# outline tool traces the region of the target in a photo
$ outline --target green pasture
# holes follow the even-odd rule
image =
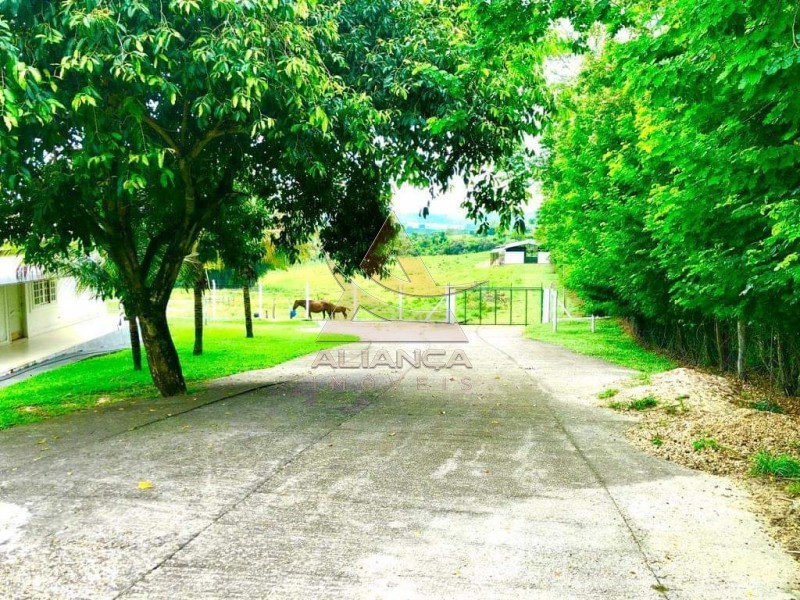
[[[261,290],[256,286],[251,290],[252,310],[260,316],[279,319],[286,319],[295,300],[305,298],[307,284],[312,300],[325,300],[351,307],[355,304],[352,287],[342,290],[322,260],[295,265],[284,271],[270,271],[260,280]],[[536,264],[489,266],[489,252],[469,253],[471,254],[426,256],[422,258],[433,278],[440,285],[485,282],[486,287],[546,287],[558,281],[553,265]],[[498,322],[507,322],[513,311],[513,322],[523,322],[527,310],[529,323],[538,320],[540,312],[540,297],[538,293],[525,294],[521,292],[499,291],[496,300],[494,292],[472,292],[459,294],[454,303],[458,321],[493,323],[496,311]],[[220,290],[208,292],[206,300],[207,314],[218,319],[238,317],[243,314],[242,290]],[[413,319],[430,314],[433,320],[441,319],[447,310],[445,300],[403,296],[403,319]],[[355,279],[359,289],[390,305],[390,314],[380,314],[387,318],[399,318],[401,302],[396,292],[363,278]],[[186,319],[192,315],[193,305],[191,292],[176,288],[170,306],[170,316]],[[365,298],[360,298],[359,303],[366,304]]]

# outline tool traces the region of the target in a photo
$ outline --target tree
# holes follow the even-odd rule
[[[246,337],[253,338],[252,312],[250,298],[250,287],[271,268],[279,268],[285,266],[285,257],[274,246],[269,239],[267,231],[271,224],[272,216],[267,207],[259,198],[242,196],[235,202],[223,207],[216,219],[211,222],[200,244],[205,256],[215,255],[218,263],[234,272],[236,281],[242,286]]]
[[[255,146],[292,136],[296,140],[328,128],[330,118],[323,107],[332,101],[347,109],[353,98],[327,71],[316,44],[333,36],[335,24],[324,6],[258,1],[216,0],[207,4],[181,0],[167,3],[139,0],[112,2],[21,3],[0,9],[10,28],[17,64],[32,65],[32,77],[43,81],[37,93],[42,104],[55,109],[45,118],[26,118],[14,124],[20,159],[3,176],[3,237],[21,242],[32,259],[47,262],[76,243],[86,251],[100,247],[119,269],[131,309],[139,316],[153,380],[163,395],[185,391],[185,384],[166,320],[166,305],[185,257],[190,254],[205,223],[238,192],[233,188],[236,175]],[[281,171],[280,157],[272,154],[270,168]]]
[[[203,340],[204,322],[203,297],[208,287],[208,280],[206,270],[206,264],[215,258],[213,250],[206,241],[208,235],[204,230],[195,244],[194,252],[185,258],[184,267],[180,272],[176,283],[188,291],[192,291],[193,299],[193,311],[194,333],[193,356],[203,355]]]
[[[389,1],[308,2],[300,0],[169,0],[67,0],[59,3],[7,2],[0,6],[3,114],[0,236],[23,245],[29,260],[46,263],[76,247],[85,254],[99,248],[118,268],[131,309],[138,314],[152,378],[162,394],[180,393],[186,388],[166,318],[166,306],[185,257],[192,253],[201,231],[228,205],[245,196],[257,197],[273,216],[277,244],[295,258],[295,248],[318,230],[323,249],[349,274],[355,270],[387,215],[392,181],[443,186],[455,174],[470,182],[469,213],[479,219],[496,210],[503,225],[523,225],[520,206],[527,198],[529,158],[523,136],[537,134],[550,101],[540,72],[546,37],[554,19],[576,13],[569,2],[536,7],[514,3]],[[522,18],[508,34],[494,27],[494,22],[511,22],[514,15]]]
[[[641,337],[693,361],[729,368],[735,364],[741,377],[746,364],[768,371],[788,395],[797,393],[800,368],[800,329],[797,258],[800,254],[798,219],[800,108],[796,101],[800,69],[800,40],[795,32],[796,10],[783,2],[680,1],[638,6],[626,39],[607,41],[600,56],[589,61],[575,88],[563,93],[562,113],[548,136],[549,156],[545,170],[547,200],[540,216],[540,225],[557,259],[569,269],[569,282],[596,308],[631,319]]]

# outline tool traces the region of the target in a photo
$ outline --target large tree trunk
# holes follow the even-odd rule
[[[244,284],[243,289],[244,310],[245,314],[246,336],[248,338],[254,338],[250,293],[250,288],[248,284]]]
[[[193,355],[202,355],[203,351],[203,298],[204,288],[203,275],[199,275],[193,287],[194,301],[194,342]]]
[[[129,331],[132,355],[133,367],[135,371],[142,371],[142,356],[140,339],[138,325],[136,316],[128,316]]]
[[[166,308],[160,309],[155,308],[151,311],[144,311],[139,317],[142,328],[142,336],[147,354],[149,369],[155,385],[163,396],[170,396],[185,393],[186,387],[178,355],[169,330],[166,315]]]

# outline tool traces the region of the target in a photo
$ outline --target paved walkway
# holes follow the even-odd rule
[[[389,377],[390,369],[311,370],[311,356],[271,369],[221,380],[201,396],[117,405],[0,433],[0,598],[122,598],[126,599],[259,598],[388,598],[679,599],[793,598],[790,588],[799,573],[793,560],[771,542],[749,510],[746,494],[732,482],[684,469],[642,454],[624,440],[627,418],[594,406],[585,397],[627,373],[608,364],[520,338],[517,328],[468,328],[469,344],[460,344],[474,368],[408,369]],[[151,481],[153,489],[138,490],[140,481]]]
[[[129,344],[129,336],[126,323],[124,331],[118,327],[118,316],[104,315],[72,325],[59,328],[32,338],[26,338],[6,344],[0,345],[0,382],[9,378],[10,375],[31,370],[39,366],[45,367],[51,363],[61,363],[68,362],[70,357],[78,357],[105,351],[119,350]]]

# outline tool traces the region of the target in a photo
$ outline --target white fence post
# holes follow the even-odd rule
[[[216,281],[212,279],[211,307],[211,314],[212,320],[216,320],[217,296],[217,288]]]
[[[453,302],[452,289],[449,283],[447,285],[447,324],[454,324],[453,307]]]
[[[552,318],[552,328],[553,332],[557,332],[558,328],[558,294],[557,289],[552,288],[551,291],[552,296],[551,300]]]
[[[591,332],[595,334],[596,328],[595,316],[593,313],[591,316]]]
[[[545,324],[550,322],[550,288],[543,290],[542,297],[542,323]]]

